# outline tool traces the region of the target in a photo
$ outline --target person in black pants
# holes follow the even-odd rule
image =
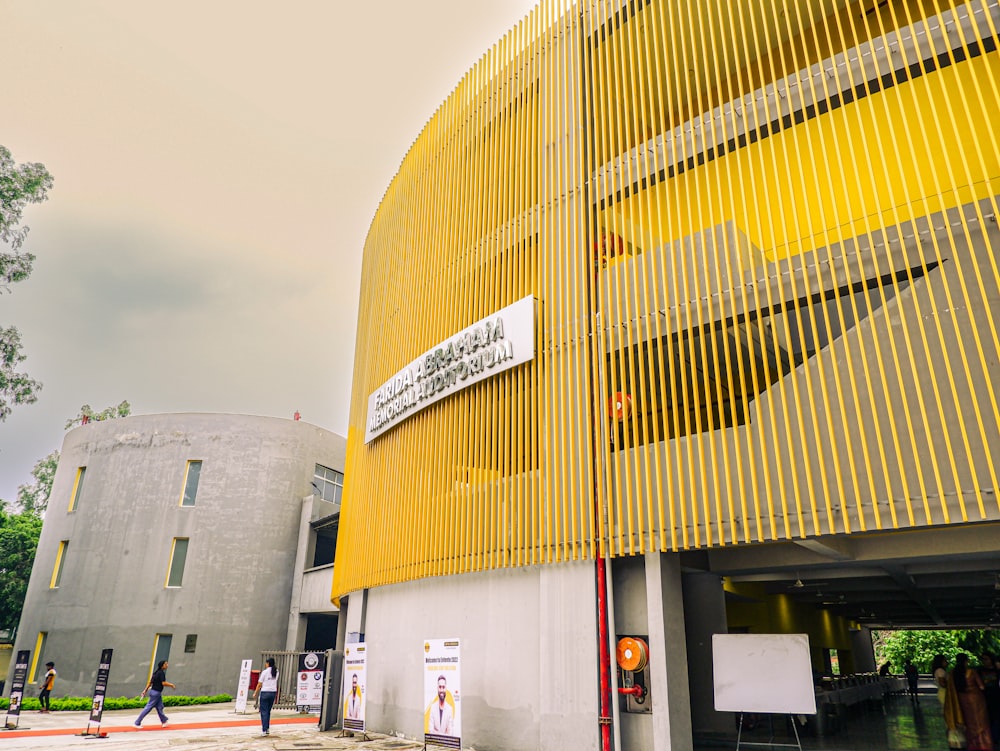
[[[50,695],[53,688],[55,679],[57,675],[53,662],[47,662],[46,665],[47,670],[39,687],[40,688],[39,699],[41,706],[40,713],[49,713],[50,709]]]

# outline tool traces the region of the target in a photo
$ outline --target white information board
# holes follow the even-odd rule
[[[807,634],[714,634],[713,639],[713,663],[715,710],[720,711],[801,714],[816,714],[815,693]]]
[[[241,668],[238,683],[235,710],[236,713],[245,713],[247,703],[252,666],[252,659],[246,659],[241,662]]]

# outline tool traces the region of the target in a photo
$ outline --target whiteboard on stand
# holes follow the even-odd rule
[[[815,694],[807,634],[714,634],[713,639],[713,664],[715,707],[717,711],[800,714],[816,714]]]

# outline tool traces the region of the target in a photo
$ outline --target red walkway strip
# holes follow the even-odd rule
[[[128,732],[167,732],[174,730],[206,729],[232,727],[259,727],[260,723],[259,719],[249,719],[207,722],[171,722],[165,729],[153,724],[143,727],[137,727],[133,724],[116,726],[92,726],[92,730],[99,730],[101,734],[106,734]],[[66,728],[30,729],[20,730],[0,731],[0,739],[9,738],[78,735],[82,735],[86,732],[86,728]],[[315,715],[310,717],[272,718],[271,725],[305,724],[315,724],[319,721]]]

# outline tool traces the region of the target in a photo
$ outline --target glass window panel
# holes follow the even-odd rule
[[[69,540],[61,541],[57,552],[57,556],[50,584],[50,588],[54,589],[59,587],[64,566]]]
[[[86,471],[86,467],[79,467],[76,476],[72,492],[68,511],[72,512],[76,510],[82,490],[84,478]]]
[[[189,540],[186,538],[175,538],[174,540],[167,582],[167,587],[181,587],[183,577]]]
[[[187,467],[185,485],[181,503],[182,506],[194,506],[198,487],[202,462],[200,461],[189,461]]]
[[[317,463],[314,475],[313,486],[316,494],[325,500],[339,504],[341,500],[343,485],[343,474],[335,470],[326,467]]]

